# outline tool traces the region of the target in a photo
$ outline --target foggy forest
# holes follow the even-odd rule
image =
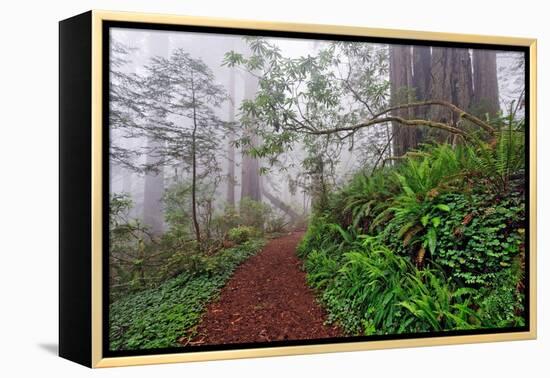
[[[110,33],[109,68],[109,349],[132,350],[333,338],[524,327],[525,323],[525,56],[523,52],[424,44],[406,45],[384,43],[112,28]]]

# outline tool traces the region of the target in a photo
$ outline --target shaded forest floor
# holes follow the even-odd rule
[[[342,336],[338,327],[325,325],[326,314],[316,302],[314,294],[306,283],[306,275],[301,269],[302,262],[296,255],[296,248],[303,236],[303,232],[296,231],[272,240],[256,255],[250,258],[237,269],[233,276],[221,292],[218,300],[210,304],[197,329],[196,337],[188,343],[192,345],[265,342],[287,340],[314,339]]]

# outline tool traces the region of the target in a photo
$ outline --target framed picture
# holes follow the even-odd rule
[[[91,11],[60,22],[60,356],[87,366],[98,367],[528,339],[536,338],[536,40],[338,26],[256,22],[178,16]]]

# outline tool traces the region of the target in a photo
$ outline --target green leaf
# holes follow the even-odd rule
[[[428,224],[429,220],[429,215],[424,215],[421,219],[421,223],[424,227]]]
[[[448,205],[444,204],[439,204],[435,205],[435,207],[436,208],[443,211],[448,212],[450,211],[450,207]]]
[[[441,222],[441,218],[439,217],[435,217],[433,218],[432,219],[432,223],[434,227],[438,227],[439,226]]]

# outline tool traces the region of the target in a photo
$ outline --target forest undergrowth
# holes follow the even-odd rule
[[[213,300],[238,266],[245,260],[259,251],[264,244],[264,239],[255,238],[244,242],[240,245],[226,249],[212,257],[203,259],[201,268],[193,271],[186,271],[156,287],[135,293],[113,303],[110,308],[110,349],[115,350],[124,350],[162,348],[179,346],[178,342],[192,337],[194,328],[198,323],[207,303]]]
[[[348,184],[319,203],[312,217],[306,234],[298,249],[298,254],[303,259],[309,285],[317,291],[319,300],[329,311],[329,322],[338,322],[349,335],[368,335],[514,327],[525,326],[525,243],[524,142],[515,135],[522,132],[521,126],[511,121],[494,140],[452,146],[448,144],[429,144],[409,153],[392,165],[370,172],[358,172]]]
[[[179,346],[194,336],[194,330],[199,322],[207,304],[215,299],[236,268],[243,262],[261,250],[267,238],[279,233],[282,226],[278,217],[270,213],[269,208],[262,204],[251,200],[241,201],[240,208],[227,207],[225,211],[210,220],[210,237],[199,247],[196,241],[189,237],[189,218],[187,214],[187,202],[179,203],[186,192],[172,190],[165,198],[167,218],[171,228],[160,237],[153,237],[138,220],[128,218],[127,214],[132,205],[131,201],[124,196],[111,197],[110,226],[111,252],[111,303],[109,307],[109,341],[111,350],[129,350],[163,348]]]

